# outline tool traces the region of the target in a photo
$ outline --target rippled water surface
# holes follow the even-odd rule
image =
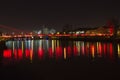
[[[6,79],[10,78],[15,79],[28,79],[37,80],[44,79],[42,80],[55,79],[61,80],[66,79],[88,79],[86,78],[92,79],[96,78],[97,79],[108,79],[108,78],[112,79],[119,78],[118,76],[119,76],[120,67],[119,62],[120,64],[120,43],[116,42],[110,42],[90,41],[85,41],[57,40],[25,40],[21,41],[18,40],[14,41],[6,41],[5,43],[5,47],[1,48],[0,63],[2,65],[1,68],[1,74],[2,78]]]

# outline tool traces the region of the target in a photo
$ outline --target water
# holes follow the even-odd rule
[[[56,79],[60,80],[67,79],[88,79],[86,78],[93,79],[112,79],[119,78],[120,64],[120,43],[114,42],[110,42],[90,41],[74,41],[68,40],[70,41],[64,40],[27,40],[21,41],[17,40],[15,41],[9,41],[5,42],[5,46],[7,46],[3,49],[1,49],[0,64],[2,65],[1,68],[1,77],[5,79],[10,79],[8,78],[17,79],[28,79],[35,80],[42,79],[46,80],[51,79]]]

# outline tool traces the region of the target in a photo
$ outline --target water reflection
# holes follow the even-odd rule
[[[53,40],[29,40],[21,41],[17,40],[19,41],[8,41],[6,42],[7,50],[6,48],[3,52],[3,59],[10,59],[21,60],[26,59],[30,60],[31,63],[34,59],[41,59],[39,60],[48,59],[46,58],[51,59],[68,59],[72,57],[86,56],[94,59],[95,58],[99,58],[103,57],[101,58],[107,57],[111,59],[113,59],[116,55],[114,46],[117,46],[117,54],[120,59],[120,43],[116,44],[118,45],[113,45],[113,43],[111,42],[92,42],[76,41],[69,41]]]
[[[120,59],[120,44],[117,45],[118,49],[118,56]]]

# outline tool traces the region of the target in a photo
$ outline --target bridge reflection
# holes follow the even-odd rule
[[[17,40],[19,41],[8,41],[6,42],[7,50],[6,48],[3,52],[3,59],[6,59],[10,60],[8,59],[17,60],[22,60],[27,59],[31,61],[31,62],[36,59],[42,60],[47,59],[68,59],[72,57],[77,57],[82,56],[87,57],[92,59],[97,58],[107,58],[112,60],[116,58],[116,55],[119,59],[120,57],[120,43],[119,43],[116,45],[112,44],[114,43],[108,42],[93,42],[77,41],[70,41],[54,40],[31,40],[21,41]],[[114,46],[117,46],[117,48],[116,50]],[[114,52],[118,51],[117,52],[117,53]]]

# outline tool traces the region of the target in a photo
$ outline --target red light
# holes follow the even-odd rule
[[[9,50],[4,50],[3,53],[3,57],[6,58],[11,58],[12,56],[10,48]]]
[[[27,58],[30,57],[30,50],[26,49],[25,51],[25,55]]]
[[[113,56],[113,46],[111,42],[110,44],[110,57],[112,60]]]
[[[81,47],[82,52],[83,56],[85,52],[84,50],[84,46]]]
[[[111,35],[113,33],[113,29],[115,28],[111,27],[109,29]]]
[[[62,57],[62,48],[60,47],[56,47],[56,57],[57,59]]]
[[[106,56],[107,52],[107,46],[104,42],[104,47],[103,45],[104,51],[104,56]]]
[[[14,56],[16,60],[17,58],[17,51],[18,50],[14,49]]]
[[[38,51],[38,56],[41,60],[43,58],[44,50],[41,48],[39,48]]]
[[[22,50],[20,49],[18,49],[18,56],[20,60],[22,57]]]
[[[78,50],[76,46],[73,47],[74,56],[77,56]]]
[[[85,48],[85,52],[87,56],[89,53],[89,48],[86,44]]]
[[[102,46],[100,42],[98,46],[99,55],[102,56]]]
[[[49,48],[49,58],[52,58],[53,57],[52,48]]]
[[[70,46],[68,46],[67,49],[67,56],[70,57],[71,55],[72,50]]]

